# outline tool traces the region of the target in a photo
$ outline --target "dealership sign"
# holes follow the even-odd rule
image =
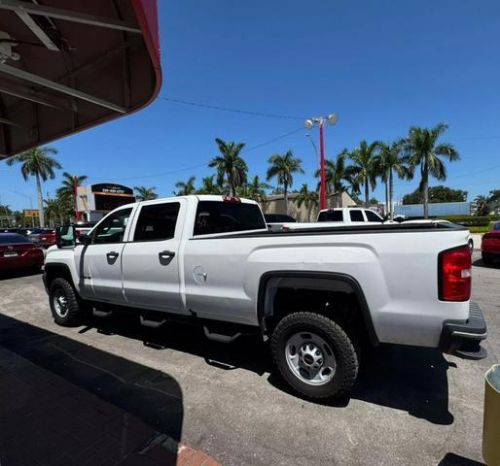
[[[133,190],[130,188],[122,185],[106,183],[102,183],[100,184],[95,184],[91,185],[91,189],[92,193],[96,194],[123,195],[129,196],[133,196]]]

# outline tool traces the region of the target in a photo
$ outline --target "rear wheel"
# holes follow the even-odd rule
[[[49,295],[50,305],[54,321],[61,326],[75,326],[80,324],[84,314],[83,303],[79,299],[71,283],[63,278],[56,278],[50,283]]]
[[[486,253],[482,253],[482,260],[484,264],[489,265],[492,263],[491,257],[487,254]]]
[[[301,395],[311,399],[328,399],[339,398],[349,393],[356,380],[359,367],[359,359],[353,342],[346,332],[334,321],[322,315],[306,312],[289,314],[279,322],[274,331],[271,340],[271,349],[273,358],[282,376],[292,389]]]

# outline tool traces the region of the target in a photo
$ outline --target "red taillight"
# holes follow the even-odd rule
[[[471,256],[469,246],[462,246],[460,247],[444,251],[439,254],[439,299],[445,301],[466,301],[470,299],[471,289]]]

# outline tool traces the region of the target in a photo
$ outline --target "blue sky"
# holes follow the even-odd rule
[[[392,0],[319,0],[315,2],[284,0],[241,2],[222,0],[203,2],[192,0],[160,0],[160,27],[164,81],[160,96],[152,105],[138,113],[54,143],[59,152],[58,159],[70,173],[88,175],[91,182],[114,181],[133,186],[155,186],[161,195],[171,195],[176,181],[195,175],[198,182],[212,171],[204,165],[216,154],[215,137],[246,142],[249,151],[244,154],[252,174],[265,175],[268,156],[291,149],[303,162],[307,174],[295,177],[294,188],[305,182],[314,185],[313,173],[317,165],[315,153],[303,127],[303,118],[334,112],[339,114],[339,124],[326,130],[326,154],[333,158],[343,147],[354,148],[361,139],[390,141],[406,134],[410,125],[429,126],[439,122],[446,122],[451,127],[442,140],[455,144],[463,160],[449,165],[447,185],[469,191],[469,199],[500,186],[500,2],[496,0],[420,0],[396,2]],[[6,168],[0,163],[0,200],[14,208],[29,207],[28,195],[36,206],[35,182],[24,182],[17,167]],[[259,112],[280,114],[297,118],[269,118],[205,109],[167,101],[162,97]],[[397,199],[417,186],[416,180],[412,182],[397,181],[395,189]],[[53,194],[60,182],[56,180],[44,184],[44,191]],[[383,188],[380,184],[375,191],[376,198],[383,199]],[[293,134],[268,144],[262,144],[296,130]],[[311,134],[317,140],[317,130]]]

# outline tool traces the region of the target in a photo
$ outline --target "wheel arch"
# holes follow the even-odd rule
[[[359,312],[362,317],[362,324],[371,344],[375,346],[379,344],[379,340],[374,327],[369,307],[362,289],[358,281],[352,276],[345,274],[333,272],[303,271],[287,271],[280,270],[267,272],[260,277],[257,305],[257,313],[259,325],[263,334],[266,335],[270,333],[269,323],[272,319],[276,312],[275,305],[275,297],[277,292],[280,288],[293,287],[298,287],[313,291],[317,291],[332,292],[336,291],[352,293],[355,298],[359,308]]]
[[[52,263],[46,263],[44,269],[44,280],[47,291],[50,289],[50,285],[52,281],[56,278],[64,278],[68,280],[77,292],[77,288],[72,275],[70,267],[66,264],[57,262],[57,263],[50,262]]]

